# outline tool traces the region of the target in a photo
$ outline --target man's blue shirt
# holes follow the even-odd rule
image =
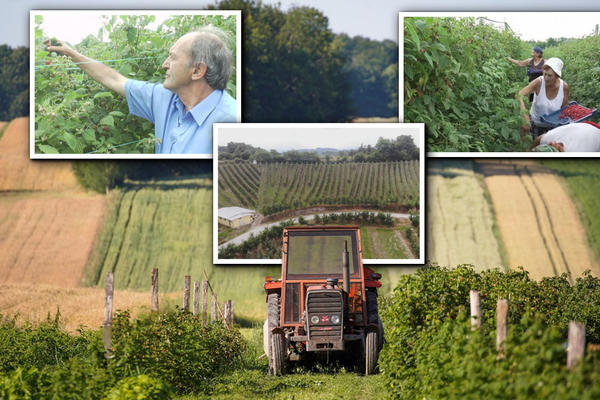
[[[147,119],[155,125],[155,137],[162,140],[155,147],[155,153],[196,154],[212,154],[212,125],[216,122],[236,122],[236,102],[227,92],[220,90],[215,90],[187,113],[185,110],[185,106],[176,94],[164,88],[162,84],[127,79],[125,87],[126,97],[131,114]]]

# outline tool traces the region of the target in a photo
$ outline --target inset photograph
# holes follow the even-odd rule
[[[564,156],[596,156],[600,148],[600,121],[597,110],[600,105],[600,84],[597,55],[600,51],[600,13],[552,12],[502,13],[420,13],[400,13],[400,60],[400,79],[403,92],[400,103],[401,122],[424,122],[426,126],[426,148],[428,155],[465,157],[465,153],[474,153],[478,156],[509,156],[525,157],[538,156],[555,157],[564,152]]]
[[[241,122],[241,11],[96,11],[54,10],[56,11],[30,11],[30,55],[31,79],[30,158],[190,158],[212,158],[212,125],[216,122]]]
[[[287,227],[319,228],[336,226],[357,227],[361,251],[366,263],[377,264],[418,264],[424,262],[424,233],[423,229],[424,191],[424,124],[359,124],[215,124],[215,135],[213,167],[214,180],[213,263],[218,264],[281,264],[283,230]],[[342,248],[333,251],[341,254]]]

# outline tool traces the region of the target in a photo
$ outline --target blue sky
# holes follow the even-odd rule
[[[568,2],[553,0],[531,0],[526,2],[511,0],[504,1],[490,0],[458,0],[454,1],[434,0],[411,1],[405,0],[375,0],[371,1],[351,0],[263,0],[263,4],[281,3],[284,10],[293,5],[301,6],[306,5],[315,7],[323,12],[329,19],[331,29],[337,33],[344,32],[352,36],[360,35],[378,40],[389,39],[397,41],[398,24],[397,13],[401,11],[600,11],[600,1],[591,1],[573,0]],[[168,3],[163,0],[106,0],[102,1],[94,0],[87,1],[65,0],[0,0],[3,11],[0,15],[0,44],[8,44],[12,46],[27,46],[29,42],[29,9],[199,9],[204,4],[213,4],[213,1],[191,0],[174,0]]]

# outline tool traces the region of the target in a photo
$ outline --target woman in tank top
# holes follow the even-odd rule
[[[528,66],[527,73],[529,82],[543,75],[543,67],[544,63],[543,52],[542,48],[536,45],[532,50],[530,58],[520,61],[507,56],[507,58],[509,61],[520,67]],[[530,102],[533,101],[533,94],[530,94]]]
[[[518,95],[521,111],[526,110],[523,97],[534,93],[533,100],[529,114],[530,125],[530,129],[533,139],[549,130],[553,127],[541,121],[542,115],[549,114],[556,111],[568,104],[568,95],[569,91],[567,83],[560,79],[562,72],[563,64],[562,60],[555,58],[551,58],[545,62],[543,69],[543,76],[531,81],[529,85],[519,91]]]

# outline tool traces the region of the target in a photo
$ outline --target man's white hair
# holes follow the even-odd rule
[[[207,69],[205,77],[208,84],[214,89],[221,90],[225,90],[230,77],[233,72],[233,54],[228,45],[231,40],[228,34],[216,27],[212,26],[207,26],[190,33],[194,38],[190,47],[190,66],[202,63],[206,65]]]

